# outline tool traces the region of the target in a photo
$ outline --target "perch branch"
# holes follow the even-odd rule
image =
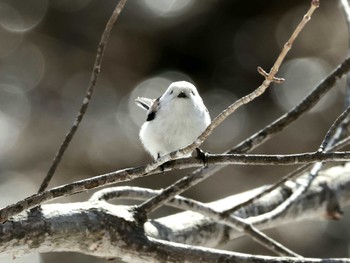
[[[129,168],[93,177],[57,187],[51,189],[38,194],[33,195],[15,203],[0,209],[0,222],[4,222],[10,217],[29,209],[39,205],[44,202],[66,196],[117,183],[124,182],[150,175],[163,172],[161,167],[147,174],[145,172],[146,165],[142,167]],[[324,161],[332,161],[339,162],[350,161],[350,151],[348,152],[343,152],[321,153],[319,152],[287,155],[255,155],[229,154],[225,155],[215,154],[208,154],[207,159],[207,164],[219,164],[223,165],[232,164],[277,165],[290,165]],[[170,161],[172,162],[164,164],[164,171],[168,171],[178,169],[185,169],[205,166],[201,160],[197,158],[187,158]],[[182,184],[186,185],[194,179],[189,175],[183,179]],[[197,176],[194,182],[202,179]]]
[[[41,211],[37,213],[27,212],[17,216],[4,224],[0,225],[0,253],[10,255],[21,255],[29,253],[35,253],[59,251],[73,251],[108,258],[119,257],[128,262],[134,262],[141,257],[141,261],[158,262],[182,262],[186,261],[197,262],[200,255],[204,262],[216,262],[220,259],[226,258],[231,261],[246,262],[258,261],[267,262],[350,262],[350,259],[322,259],[249,256],[244,254],[193,246],[217,246],[243,234],[210,219],[189,211],[149,221],[145,225],[145,234],[138,227],[128,206],[118,206],[95,200],[87,202],[66,204],[53,204],[43,205]],[[286,214],[274,221],[258,226],[265,229],[297,221],[323,218],[327,212],[327,208],[336,195],[341,206],[350,205],[350,179],[349,175],[350,165],[333,168],[323,171],[321,176],[314,181],[311,188]],[[244,217],[254,216],[262,211],[269,211],[272,202],[283,200],[285,190],[281,188],[256,203],[237,212],[237,216]],[[207,204],[211,207],[223,211],[251,195],[252,191],[229,197]],[[297,187],[291,183],[289,187]],[[165,239],[171,242],[159,240]],[[260,188],[254,191],[261,191]]]

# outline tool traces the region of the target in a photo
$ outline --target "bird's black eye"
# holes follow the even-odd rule
[[[173,90],[171,90],[170,95],[173,94]]]
[[[195,94],[192,90],[191,92],[193,96],[194,95],[195,97]]]

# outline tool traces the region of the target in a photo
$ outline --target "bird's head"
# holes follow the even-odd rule
[[[168,88],[165,92],[160,99],[161,101],[165,103],[170,102],[174,103],[175,102],[190,102],[194,103],[198,101],[202,101],[200,96],[195,86],[192,84],[186,81],[180,81],[176,82],[173,82]]]

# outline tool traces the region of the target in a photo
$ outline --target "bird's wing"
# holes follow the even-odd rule
[[[156,99],[151,99],[143,97],[138,97],[135,101],[136,105],[137,105],[145,110],[147,110],[148,111],[152,106],[155,100]]]
[[[149,110],[148,109],[147,117],[146,121],[150,121],[154,120],[158,111],[160,107],[160,97],[155,100],[154,101]]]

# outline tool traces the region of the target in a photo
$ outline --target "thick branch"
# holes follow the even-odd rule
[[[214,262],[221,258],[225,261],[252,262],[258,260],[262,262],[318,262],[307,258],[302,261],[292,258],[279,258],[265,257],[256,257],[235,253],[210,249],[194,247],[187,245],[198,245],[215,247],[242,234],[237,232],[200,215],[192,212],[185,212],[147,222],[144,227],[146,236],[142,227],[135,223],[134,215],[130,207],[124,206],[117,206],[95,200],[81,203],[43,205],[41,211],[23,213],[8,221],[0,226],[0,252],[17,255],[36,252],[63,251],[73,251],[107,258],[120,257],[124,260],[130,262],[146,261],[155,262],[167,261],[172,262],[186,261],[195,262]],[[302,220],[316,218],[325,218],[337,202],[342,206],[350,203],[350,165],[330,168],[316,179],[309,190],[295,205],[277,219],[258,226],[263,229]],[[265,198],[242,210],[237,211],[236,215],[243,217],[248,217],[269,211],[277,202],[282,202],[285,197],[286,188],[274,191]],[[219,211],[227,209],[252,195],[252,191],[238,195],[230,197],[208,204]],[[288,188],[297,187],[296,183],[290,182]],[[328,262],[350,262],[350,260],[336,261]],[[187,244],[183,245],[171,243],[176,242]],[[162,241],[158,239],[163,239],[171,242]],[[262,190],[258,189],[254,192]]]
[[[314,181],[308,192],[303,195],[295,204],[277,218],[271,221],[258,225],[260,229],[275,227],[279,225],[309,219],[321,219],[330,218],[329,215],[336,208],[338,203],[342,207],[350,204],[350,165],[338,166],[321,172],[319,177]],[[165,234],[164,239],[171,238],[172,241],[179,242],[189,242],[190,239],[193,245],[214,246],[218,246],[226,243],[228,239],[235,238],[243,234],[235,230],[215,223],[207,218],[196,213],[189,212],[180,213],[152,221],[145,224],[145,227],[152,223],[158,228],[164,225]],[[243,218],[247,218],[259,215],[268,212],[281,203],[287,198],[286,191],[291,193],[298,188],[299,184],[288,180],[286,185],[277,189],[265,196],[262,200],[258,200],[246,207],[237,211],[235,215]],[[231,196],[209,204],[214,208],[218,211],[224,211],[246,200],[264,190],[265,186],[258,189],[237,195]],[[167,236],[166,229],[171,229]],[[193,219],[193,224],[188,223]],[[299,182],[304,179],[298,179],[297,182]]]

